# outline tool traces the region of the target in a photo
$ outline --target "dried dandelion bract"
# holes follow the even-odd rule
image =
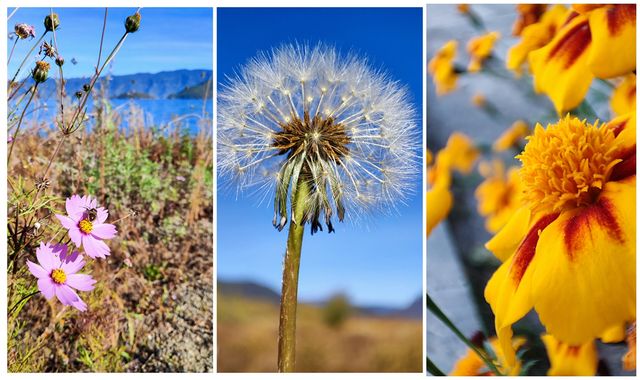
[[[218,168],[222,179],[237,186],[238,191],[252,190],[274,197],[274,226],[281,230],[290,218],[295,223],[310,223],[312,233],[322,229],[322,217],[329,232],[334,231],[332,219],[335,215],[341,222],[346,215],[352,218],[374,210],[388,211],[410,193],[419,170],[419,148],[420,140],[415,109],[410,103],[407,90],[383,72],[372,68],[366,60],[353,54],[343,55],[330,46],[285,45],[268,53],[260,54],[245,65],[223,87],[219,95],[218,140]],[[300,184],[305,184],[309,191],[303,220],[299,221],[287,210],[295,196]]]

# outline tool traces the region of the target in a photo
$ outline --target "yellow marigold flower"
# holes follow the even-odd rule
[[[517,168],[510,168],[508,172],[505,170],[504,163],[499,160],[495,160],[491,163],[485,162],[481,162],[479,167],[480,174],[486,179],[476,188],[475,194],[478,204],[478,211],[485,219],[485,227],[489,232],[494,233],[504,226],[521,206],[521,194],[522,190]]]
[[[437,95],[444,95],[456,89],[458,76],[453,62],[457,53],[457,41],[451,40],[444,45],[428,63],[428,71],[433,77],[436,88]]]
[[[522,163],[520,173],[523,189],[524,205],[512,218],[486,245],[503,263],[493,275],[485,289],[485,296],[495,315],[495,328],[509,364],[515,363],[515,354],[511,347],[512,325],[534,307],[547,331],[561,341],[574,346],[583,345],[603,335],[607,329],[635,319],[635,246],[636,242],[635,197],[636,176],[635,169],[635,114],[599,126],[568,116],[545,128],[538,124],[519,158]]]
[[[433,163],[433,156],[432,152],[428,149],[426,149],[426,165],[429,166]]]
[[[543,4],[517,4],[516,9],[518,13],[518,17],[514,23],[512,29],[512,35],[519,36],[525,27],[532,24],[537,23],[546,10],[547,5]]]
[[[453,132],[450,136],[444,149],[439,152],[436,160],[436,164],[444,165],[446,167],[457,170],[464,174],[468,174],[472,169],[474,164],[480,153],[479,149],[474,145],[472,140],[466,135],[460,132]]]
[[[530,131],[529,127],[525,121],[518,120],[513,123],[511,127],[498,137],[498,139],[494,142],[493,146],[493,150],[497,152],[501,152],[516,146],[524,138],[529,135]]]
[[[432,188],[426,192],[426,196],[427,238],[434,228],[447,217],[451,209],[453,202],[453,196],[449,188],[449,179],[443,179],[443,176],[448,176],[448,173],[440,177],[440,180],[436,182]]]
[[[623,368],[627,371],[632,371],[636,369],[636,321],[629,327],[627,338],[628,352],[624,356],[622,360],[623,364]]]
[[[545,334],[541,338],[545,345],[551,366],[547,374],[550,376],[595,376],[597,369],[597,364],[598,360],[596,347],[594,341],[592,340],[582,345],[574,346],[569,345],[558,340],[553,335]]]
[[[538,49],[549,43],[566,18],[568,10],[562,5],[554,5],[542,15],[538,21],[527,26],[521,32],[521,40],[508,51],[506,64],[507,68],[513,71],[518,75],[522,73],[522,67],[531,51]]]
[[[636,74],[629,74],[624,79],[614,90],[611,96],[610,104],[611,108],[616,115],[622,115],[633,112],[636,112]]]
[[[537,92],[547,93],[559,114],[577,106],[584,98],[594,77],[608,78],[627,74],[635,70],[635,25],[636,11],[635,4],[601,6],[587,13],[571,13],[562,27],[551,41],[545,46],[530,53],[529,61],[534,77],[534,87]]]
[[[474,350],[468,349],[464,357],[457,361],[453,369],[449,374],[451,376],[491,376],[495,375],[486,365]],[[489,339],[489,343],[496,356],[497,365],[503,375],[512,376],[516,376],[520,374],[521,366],[520,360],[517,360],[512,366],[506,363],[502,348],[498,343],[497,339],[494,337]],[[512,344],[517,351],[525,342],[525,339],[521,337],[514,337]]]
[[[491,54],[496,41],[500,38],[500,33],[495,31],[470,39],[467,45],[467,51],[471,57],[468,67],[468,72],[476,72],[481,70],[484,60],[488,58]]]
[[[458,12],[465,14],[469,12],[470,10],[470,5],[468,4],[458,4],[457,7]]]
[[[471,101],[474,106],[481,108],[485,106],[487,102],[486,99],[486,98],[483,94],[479,93],[477,93],[473,95]]]

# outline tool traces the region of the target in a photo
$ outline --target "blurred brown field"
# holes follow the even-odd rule
[[[298,305],[296,371],[301,372],[421,372],[423,360],[422,341],[422,322],[417,319],[355,315],[348,317],[343,324],[337,327],[330,327],[323,318],[323,309],[319,306],[302,304]],[[278,305],[270,302],[218,292],[217,319],[218,346],[217,359],[218,372],[275,372],[277,361],[277,345],[279,310]]]

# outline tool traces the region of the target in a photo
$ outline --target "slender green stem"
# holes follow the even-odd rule
[[[279,326],[278,355],[278,372],[291,372],[295,371],[296,320],[298,281],[301,253],[302,243],[304,232],[304,215],[309,191],[308,184],[301,178],[298,183],[296,193],[291,206],[293,217],[290,226],[284,263]]]
[[[446,374],[442,371],[431,361],[429,357],[427,357],[427,371],[431,374],[435,376],[446,376]]]
[[[25,296],[15,303],[13,307],[9,310],[9,314],[13,313],[14,310],[21,304],[33,296],[39,293],[40,293],[39,289],[38,291],[35,291]]]
[[[427,293],[427,309],[430,311],[448,327],[456,336],[478,355],[492,372],[497,375],[502,375],[502,374],[491,359],[487,357],[486,353],[471,342],[465,336],[442,311],[437,305],[431,298]]]
[[[14,83],[22,68],[32,53],[38,45],[39,45],[46,35],[48,31],[45,31],[42,35],[32,47],[29,51],[25,56],[25,57],[19,66],[11,81],[9,83],[10,86]]]
[[[13,135],[8,156],[8,164],[10,161],[15,142],[21,126],[25,113],[34,97],[37,91],[37,89],[39,82],[36,82],[36,83],[33,88],[33,90],[29,99],[22,112],[15,130]]]
[[[11,50],[8,58],[8,62],[7,64],[8,66],[11,61],[11,60],[13,53],[18,41],[20,38],[16,36],[16,38]]]

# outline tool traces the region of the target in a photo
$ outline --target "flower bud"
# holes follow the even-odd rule
[[[125,21],[125,28],[128,33],[132,33],[137,32],[140,26],[141,16],[139,12],[136,12],[136,13],[132,15],[127,17]]]
[[[47,15],[44,20],[44,24],[46,31],[50,32],[57,29],[58,28],[60,23],[58,15],[56,13],[52,13]]]
[[[83,92],[81,91],[76,91],[75,94],[74,94],[77,99],[79,99],[83,96]]]
[[[25,39],[29,37],[33,38],[36,36],[35,33],[35,28],[32,26],[25,23],[20,23],[22,24],[16,24],[14,28],[15,34],[21,39]]]
[[[46,81],[50,67],[49,63],[42,61],[37,61],[35,67],[32,72],[32,77],[36,82],[37,83],[41,83],[45,81]]]
[[[58,55],[55,60],[56,65],[60,67],[62,67],[64,65],[65,61],[63,57],[64,56]]]
[[[86,84],[83,85],[83,91],[85,92],[89,92],[90,88],[90,85],[86,83]]]

